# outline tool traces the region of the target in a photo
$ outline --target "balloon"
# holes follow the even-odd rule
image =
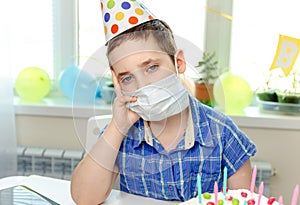
[[[226,114],[230,114],[233,115],[238,114],[242,114],[245,107],[249,105],[252,99],[253,95],[253,93],[249,84],[245,79],[237,75],[231,73],[231,72],[227,72],[222,74],[216,82],[215,81],[213,92],[216,103],[221,106],[224,110]]]
[[[60,73],[59,78],[59,86],[64,95],[74,102],[74,104],[91,104],[95,102],[95,100],[98,88],[98,85],[96,81],[90,74],[83,70],[80,70],[77,66],[72,66],[65,69]]]
[[[51,81],[49,76],[47,72],[42,69],[38,67],[30,67],[23,69],[18,75],[15,84],[15,89],[17,93],[21,98],[23,101],[38,102],[39,101],[48,94],[51,88]]]
[[[73,92],[76,81],[77,78],[80,71],[79,68],[75,67],[69,67],[65,69],[60,73],[58,78],[59,82],[59,86],[64,95],[70,99],[73,99]]]

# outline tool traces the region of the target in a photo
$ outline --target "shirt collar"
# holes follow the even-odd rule
[[[184,139],[184,148],[187,149],[191,148],[194,144],[195,139],[194,134],[194,126],[193,122],[191,109],[188,107],[189,112],[188,115],[188,122]],[[146,142],[148,144],[152,146],[153,146],[153,136],[150,128],[147,122],[145,120],[144,122],[144,139]]]
[[[184,140],[184,149],[188,149],[194,146],[194,143],[197,142],[204,146],[210,147],[214,144],[207,117],[205,113],[204,106],[196,99],[190,96],[190,103],[189,110],[188,123]],[[147,122],[140,118],[135,125],[132,137],[134,142],[133,143],[134,148],[138,147],[143,141],[144,141],[151,146],[153,146],[153,136],[150,128]],[[139,137],[133,137],[137,135]]]
[[[144,121],[144,139],[146,142],[147,143],[152,146],[153,146],[153,136],[150,128],[147,121]]]

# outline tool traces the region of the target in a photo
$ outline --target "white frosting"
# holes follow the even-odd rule
[[[223,194],[223,192],[219,192],[218,195],[218,200],[223,200],[223,205],[258,205],[258,201],[259,195],[256,193],[252,193],[248,190],[244,189],[239,189],[237,190],[228,190],[226,197]],[[203,195],[202,193],[202,205],[211,205],[215,204],[215,198],[214,193],[210,193],[211,197],[210,199],[205,199]],[[274,201],[272,204],[268,204],[269,198],[265,197],[266,196],[261,196],[260,203],[260,205],[279,205],[277,201]],[[197,197],[184,202],[180,203],[180,205],[199,205],[198,201],[198,197]],[[242,192],[246,193],[248,197],[242,197]],[[254,200],[256,204],[251,204],[251,201],[249,204],[249,200]],[[232,199],[238,199],[239,203],[233,202]],[[212,204],[208,202],[212,202],[214,204]]]

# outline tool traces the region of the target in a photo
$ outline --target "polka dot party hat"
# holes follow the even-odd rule
[[[127,30],[138,25],[154,19],[154,17],[144,5],[136,0],[101,0],[101,7],[103,19],[104,26],[104,30],[106,42],[110,41],[114,37]]]

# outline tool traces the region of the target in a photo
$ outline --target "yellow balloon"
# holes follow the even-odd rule
[[[230,72],[225,72],[227,73],[222,74],[214,85],[213,93],[217,104],[222,108],[223,108],[226,114],[234,115],[238,115],[243,113],[244,108],[248,106],[250,104],[253,97],[253,92],[248,82],[243,78]]]
[[[51,88],[51,81],[49,76],[46,71],[40,68],[36,67],[30,67],[23,69],[18,75],[15,84],[15,89],[17,93],[21,98],[22,100],[26,101],[35,102],[39,101],[48,94]]]

